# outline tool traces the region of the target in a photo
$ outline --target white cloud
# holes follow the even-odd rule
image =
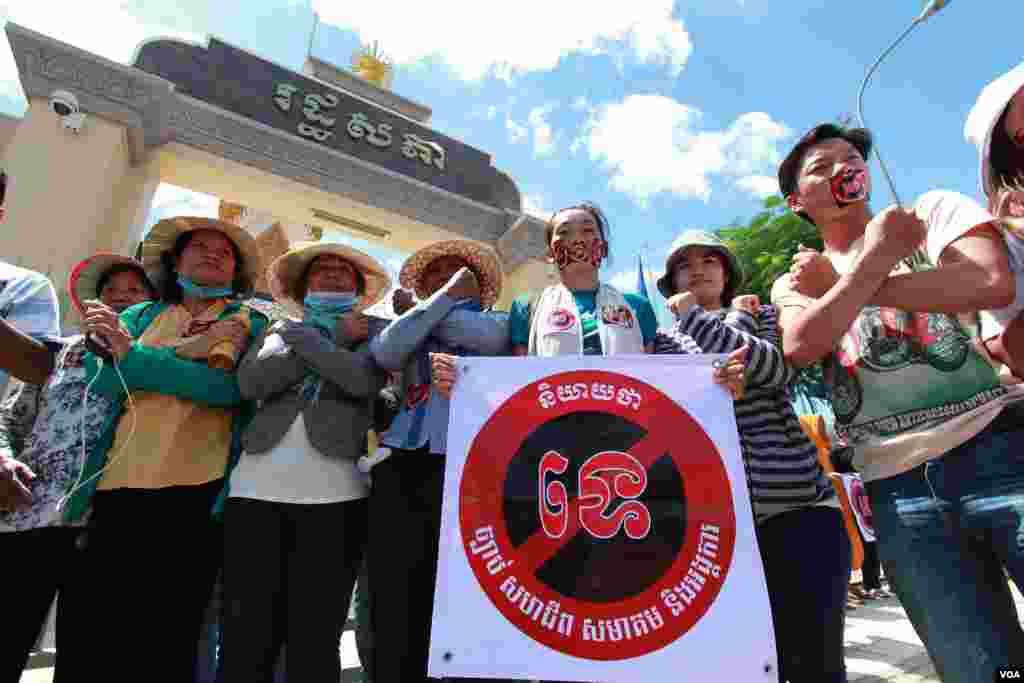
[[[506,128],[508,132],[508,138],[509,142],[515,144],[527,138],[530,132],[528,128],[516,122],[510,118],[506,118]]]
[[[555,152],[557,145],[557,136],[548,122],[547,117],[557,105],[552,103],[532,109],[528,116],[528,122],[533,132],[534,156],[538,158],[550,157]]]
[[[747,176],[736,181],[736,185],[739,189],[743,190],[756,197],[763,198],[779,193],[779,187],[777,178],[772,176],[765,176]]]
[[[589,101],[586,97],[581,95],[576,97],[573,101],[570,106],[574,111],[586,111],[592,108]]]
[[[631,268],[615,272],[607,278],[608,282],[617,289],[623,292],[632,293],[638,293],[637,282],[637,272],[635,254],[629,254],[633,266]],[[660,273],[656,273],[649,268],[645,268],[647,277],[646,287],[649,295],[653,295],[652,288],[655,287],[655,282]],[[645,260],[645,266],[650,266]]]
[[[619,271],[607,278],[607,282],[620,291],[631,292],[635,292],[636,278],[636,269]]]
[[[779,143],[791,135],[792,131],[763,112],[745,113],[725,130],[714,131],[699,130],[704,115],[699,109],[660,95],[632,95],[622,101],[600,107],[593,111],[585,125],[583,136],[573,143],[573,149],[587,148],[590,158],[611,172],[610,188],[631,195],[643,206],[654,195],[665,191],[684,198],[697,198],[707,201],[712,193],[713,179],[722,177],[763,189],[763,182],[746,178],[767,176],[780,160]]]
[[[545,197],[539,194],[528,194],[522,195],[522,202],[523,212],[547,222],[554,210],[549,208],[549,204]]]
[[[546,158],[552,156],[557,148],[559,136],[553,129],[548,119],[549,114],[559,105],[554,102],[532,108],[527,116],[525,125],[516,121],[510,117],[506,117],[506,126],[509,142],[515,144],[532,139],[534,158]]]
[[[514,71],[552,70],[562,56],[575,52],[590,54],[610,54],[621,60],[628,59],[664,66],[674,76],[681,72],[693,48],[683,22],[672,17],[673,0],[643,0],[631,3],[593,2],[586,0],[520,0],[511,12],[503,13],[496,28],[493,3],[463,0],[444,2],[444,11],[433,5],[413,6],[402,0],[385,0],[373,3],[339,3],[326,0],[313,0],[313,6],[323,22],[356,30],[364,41],[378,40],[386,52],[400,64],[412,62],[431,56],[439,56],[466,80],[477,80],[491,72],[508,77]],[[462,28],[453,35],[453,20]]]

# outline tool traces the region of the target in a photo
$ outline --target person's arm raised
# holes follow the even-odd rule
[[[977,227],[951,243],[942,251],[937,268],[889,276],[871,300],[871,304],[911,311],[956,314],[1007,307],[1015,300],[1016,288],[1013,275],[1010,271],[1005,242],[994,225],[988,224]]]
[[[401,370],[412,354],[419,348],[441,320],[455,307],[457,301],[474,291],[479,292],[474,273],[468,268],[462,267],[447,284],[427,299],[407,311],[391,323],[378,335],[371,340],[369,348],[378,366],[388,371]]]
[[[783,348],[786,360],[796,367],[805,367],[827,356],[848,330],[862,309],[870,303],[897,263],[914,251],[924,241],[925,225],[913,212],[892,206],[883,211],[870,222],[865,231],[863,252],[851,271],[841,276],[836,284],[819,299],[795,303],[789,297],[772,295],[779,308],[779,321],[783,334]],[[793,292],[788,273],[775,285],[781,293]]]

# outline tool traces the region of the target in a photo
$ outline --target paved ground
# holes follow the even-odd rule
[[[870,603],[847,613],[846,646],[846,661],[850,683],[939,683],[930,661],[898,601],[893,598]],[[37,668],[28,671],[22,676],[21,683],[51,683],[52,671],[45,659],[36,659]],[[343,666],[347,669],[358,664],[353,633],[347,632],[343,638],[341,652]],[[1024,598],[1011,583],[1019,612],[1024,614]]]
[[[893,599],[873,602],[852,612],[848,612],[846,634],[846,663],[850,683],[940,683],[938,678],[924,649],[898,601]],[[1017,603],[1018,613],[1024,613],[1024,598],[1011,582],[1011,589]]]

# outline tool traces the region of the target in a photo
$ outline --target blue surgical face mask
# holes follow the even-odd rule
[[[308,292],[303,301],[305,312],[328,315],[332,314],[339,316],[352,311],[355,307],[358,297],[354,292]]]
[[[228,297],[234,293],[232,287],[209,287],[196,284],[191,280],[179,274],[177,277],[177,284],[182,287],[185,296],[202,299],[212,299]]]
[[[304,308],[303,322],[312,325],[333,338],[334,328],[339,318],[354,309],[358,299],[354,292],[309,292],[303,300]]]

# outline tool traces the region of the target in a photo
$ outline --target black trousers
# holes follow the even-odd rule
[[[376,641],[373,658],[374,680],[383,683],[422,683],[428,681],[426,672],[437,566],[444,470],[444,457],[429,454],[425,448],[414,451],[395,450],[391,457],[374,467],[369,517],[368,568],[370,579],[370,613]]]
[[[96,492],[93,502],[93,515],[85,540],[83,555],[83,578],[87,583],[92,616],[90,627],[74,635],[92,655],[88,660],[76,660],[72,681],[110,680],[112,671],[130,672],[136,680],[188,682],[195,676],[197,648],[203,617],[222,558],[222,535],[220,527],[211,520],[210,511],[223,486],[223,479],[201,485],[168,487],[163,489],[122,489]]]
[[[881,588],[881,568],[880,557],[878,551],[878,543],[874,541],[870,542],[865,541],[862,534],[861,536],[863,548],[862,576],[864,590],[877,590]],[[860,533],[859,527],[857,532]]]
[[[225,506],[225,527],[223,645],[224,682],[229,683],[255,683],[273,681],[275,664],[283,646],[288,645],[285,666],[289,683],[315,683],[341,680],[340,641],[355,581],[360,570],[366,541],[368,500],[321,504],[287,504],[232,497]]]
[[[844,652],[845,607],[851,564],[851,546],[840,512],[836,509],[818,507],[791,511],[770,518],[757,527],[757,537],[763,564],[775,631],[779,668],[778,680],[793,683],[846,683]]]
[[[370,593],[370,611],[375,644],[372,657],[373,680],[377,683],[422,683],[435,680],[426,676],[437,569],[445,463],[444,456],[430,453],[424,448],[413,451],[394,450],[393,456],[373,468],[373,484],[370,499],[370,533],[367,551]],[[452,678],[467,683],[474,682],[501,683],[504,679]]]
[[[82,615],[72,607],[77,601],[75,591],[80,589],[78,558],[76,543],[80,530],[52,527],[0,534],[0,556],[3,560],[3,573],[10,583],[3,599],[4,638],[0,651],[0,683],[18,683],[31,651],[43,628],[54,598],[59,594],[57,621],[58,653],[54,680],[68,679],[65,669],[75,660],[77,620]]]

